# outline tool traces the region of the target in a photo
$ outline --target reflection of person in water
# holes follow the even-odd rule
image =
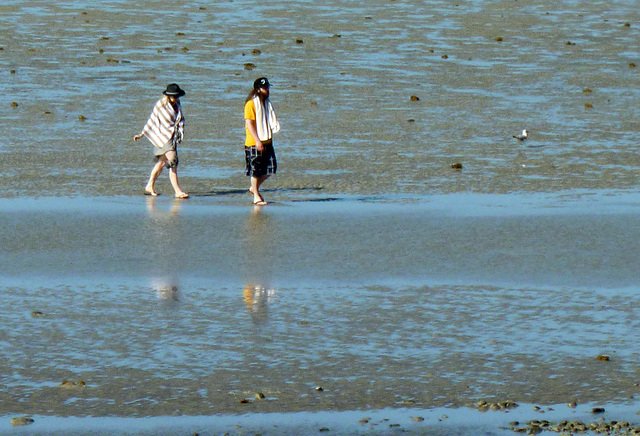
[[[258,207],[251,210],[246,223],[245,256],[244,254],[246,276],[244,277],[245,283],[269,283],[271,274],[273,269],[273,260],[277,258],[277,246],[273,240],[273,226],[269,214],[263,213],[262,208]]]
[[[152,287],[156,291],[156,296],[159,300],[170,301],[178,301],[178,286],[174,284],[174,281],[169,279],[164,280],[160,279],[153,280]]]
[[[182,205],[182,202],[178,200],[173,200],[168,210],[158,209],[156,202],[156,198],[152,196],[146,198],[146,207],[150,217],[155,219],[160,218],[166,218],[171,217],[177,215]]]
[[[251,285],[244,286],[243,295],[245,304],[247,309],[251,316],[253,321],[258,323],[265,322],[267,318],[267,313],[268,305],[272,302],[275,297],[276,290],[263,287]]]
[[[274,300],[276,291],[264,285],[271,282],[271,275],[274,268],[274,259],[278,258],[276,249],[273,239],[273,227],[268,214],[263,213],[262,208],[256,207],[248,215],[245,231],[244,257],[245,273],[244,282],[248,284],[243,289],[244,302],[253,322],[258,323],[266,322],[268,305]]]
[[[156,292],[158,299],[169,301],[178,300],[178,288],[175,283],[180,276],[176,273],[180,270],[177,265],[181,257],[182,238],[180,232],[175,231],[176,226],[180,221],[179,210],[183,202],[177,199],[172,201],[168,204],[164,202],[158,204],[155,197],[148,197],[146,202],[148,217],[143,227],[146,238],[146,250],[145,248],[146,266],[142,268],[151,278],[153,288]]]

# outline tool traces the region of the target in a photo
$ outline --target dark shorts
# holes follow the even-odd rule
[[[277,162],[275,152],[272,143],[265,143],[263,152],[258,152],[256,146],[249,147],[245,147],[246,175],[252,177],[259,177],[276,174],[277,170]]]

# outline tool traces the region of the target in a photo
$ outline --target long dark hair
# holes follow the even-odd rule
[[[256,89],[252,89],[252,90],[249,94],[245,101],[245,103],[251,100],[257,96],[258,94],[258,90]]]

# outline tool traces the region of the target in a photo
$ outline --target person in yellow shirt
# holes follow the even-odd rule
[[[273,145],[273,134],[279,131],[280,127],[271,103],[269,99],[270,91],[270,83],[266,77],[261,77],[254,81],[253,89],[247,98],[244,107],[245,129],[246,133],[245,148],[246,175],[251,177],[251,185],[249,191],[253,196],[253,204],[259,206],[268,204],[260,193],[260,188],[264,181],[277,172],[277,161]]]

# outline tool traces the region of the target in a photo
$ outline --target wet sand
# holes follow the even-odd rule
[[[6,139],[0,148],[3,154],[3,196],[133,195],[141,192],[151,166],[151,145],[132,142],[167,83],[178,82],[188,91],[183,103],[187,122],[186,139],[181,148],[181,176],[186,190],[202,193],[244,187],[242,105],[253,79],[266,74],[274,85],[272,99],[283,127],[275,142],[282,169],[272,186],[358,195],[390,194],[548,192],[578,189],[633,189],[637,186],[638,88],[638,11],[624,3],[568,4],[544,1],[526,7],[511,1],[459,2],[370,1],[363,5],[341,0],[327,1],[320,7],[304,1],[270,2],[268,7],[245,1],[176,5],[167,1],[129,5],[118,2],[30,2],[11,0],[0,6],[3,42],[0,52],[6,104],[0,105]],[[530,140],[522,144],[511,138],[525,127],[531,131]],[[455,162],[463,165],[462,172],[450,169]],[[169,189],[164,175],[161,189]]]
[[[0,399],[1,433],[44,434],[62,428],[81,434],[110,431],[230,433],[295,434],[327,428],[330,433],[511,434],[502,428],[517,415],[520,421],[547,416],[589,420],[591,406],[606,404],[605,420],[634,420],[637,393],[637,260],[638,86],[640,12],[630,2],[493,2],[329,1],[275,1],[261,5],[242,0],[215,3],[43,1],[6,0],[0,7],[0,56],[5,98],[0,110],[3,127],[0,209],[0,271],[3,307]],[[243,170],[241,105],[253,80],[263,74],[274,84],[272,99],[284,130],[275,138],[281,171],[266,186],[267,209],[251,209]],[[186,139],[180,149],[180,182],[193,197],[186,202],[172,200],[166,173],[160,177],[158,200],[141,197],[151,165],[151,145],[133,142],[163,88],[172,81],[185,88]],[[510,400],[523,405],[513,411],[481,413],[468,405]],[[11,417],[32,414],[36,423],[19,430],[10,428]],[[525,143],[511,138],[525,127],[532,133]],[[87,383],[84,387],[61,388],[62,380]]]
[[[138,417],[141,421],[113,421],[113,425],[132,426],[144,434],[154,434],[154,417],[183,416],[161,424],[192,432],[197,421],[200,434],[243,433],[248,427],[263,434],[299,434],[300,430],[330,429],[334,434],[385,433],[403,430],[420,434],[506,434],[509,423],[517,419],[587,416],[594,405],[606,404],[608,419],[631,419],[639,391],[635,366],[640,348],[633,331],[640,304],[634,285],[638,264],[632,257],[638,230],[633,224],[640,195],[611,192],[599,195],[447,195],[389,201],[371,198],[278,202],[262,209],[244,205],[246,193],[177,201],[170,198],[18,199],[2,200],[3,300],[10,309],[3,314],[5,352],[2,373],[7,374],[0,398],[10,416],[35,415],[36,423],[25,430],[39,434],[60,423],[50,417]],[[474,406],[478,401],[499,402],[509,400],[523,404],[515,410],[480,413]],[[111,421],[87,419],[76,424],[79,435],[89,426],[98,431]],[[86,386],[60,387],[63,380],[86,382]],[[582,407],[576,411],[566,406],[574,400]],[[369,423],[358,422],[374,414]]]
[[[142,435],[165,434],[236,435],[254,434],[292,436],[307,434],[349,435],[372,434],[392,435],[411,434],[438,436],[465,436],[469,435],[506,436],[515,434],[512,429],[526,427],[525,422],[533,419],[557,424],[565,420],[590,424],[614,421],[621,422],[633,422],[636,412],[630,407],[617,407],[616,411],[603,414],[593,414],[590,406],[569,407],[562,405],[556,408],[522,405],[520,409],[512,410],[508,413],[500,412],[479,412],[468,409],[391,409],[345,412],[310,412],[290,414],[282,413],[260,414],[244,414],[206,417],[180,416],[138,419],[134,418],[94,418],[90,419],[38,417],[32,427],[19,429],[21,434],[38,435],[57,434],[82,435],[87,434],[104,435],[117,433]]]

